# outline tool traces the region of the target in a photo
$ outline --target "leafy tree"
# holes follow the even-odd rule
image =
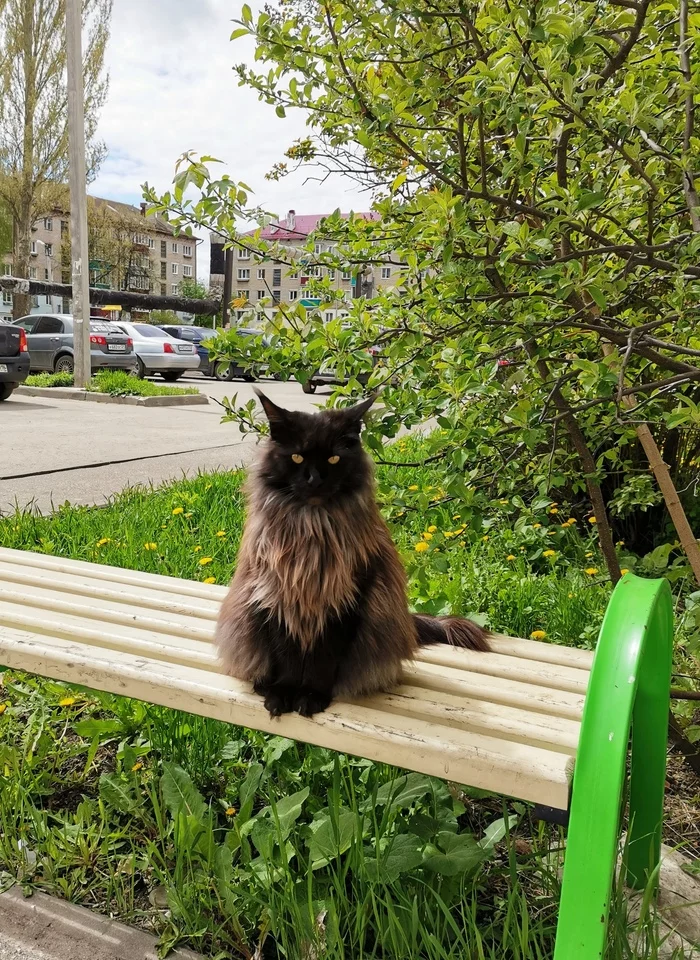
[[[179,287],[179,293],[181,296],[199,300],[208,299],[218,299],[220,292],[214,292],[195,279],[186,278],[181,281]],[[197,325],[204,327],[213,327],[216,321],[220,321],[220,315],[202,315],[197,317]]]
[[[328,173],[341,172],[373,191],[377,221],[329,216],[322,229],[336,245],[314,261],[333,270],[348,263],[366,272],[391,257],[404,268],[400,285],[356,301],[349,326],[287,307],[274,324],[267,358],[273,370],[303,379],[326,362],[350,380],[340,394],[360,391],[359,374],[384,387],[384,408],[368,438],[381,455],[381,438],[434,417],[443,431],[434,453],[444,498],[454,500],[461,519],[477,526],[493,498],[506,498],[516,513],[549,497],[579,503],[578,521],[595,520],[611,577],[620,575],[607,504],[613,505],[615,529],[641,548],[665,528],[662,496],[699,580],[700,552],[675,491],[679,488],[693,510],[700,449],[698,298],[700,274],[700,210],[695,182],[699,140],[694,96],[700,81],[700,21],[683,0],[543,0],[535,4],[502,0],[448,0],[438,6],[430,0],[322,0],[318,5],[267,10],[254,19],[247,4],[233,37],[251,34],[257,41],[255,67],[237,67],[241,82],[252,87],[283,116],[288,108],[307,111],[313,135],[287,151],[292,163],[312,161]],[[147,197],[182,227],[198,225],[233,239],[248,202],[246,185],[213,174],[210,160],[184,156],[172,192],[158,199],[147,187]],[[257,238],[242,242],[285,263],[290,254]],[[326,276],[313,285],[318,295],[332,302],[332,285]],[[419,494],[411,504],[396,490],[397,509],[426,506]],[[192,183],[202,191],[198,201],[186,201],[183,190]],[[381,344],[381,361],[374,369],[366,348]],[[284,177],[287,167],[278,163],[272,175]],[[250,409],[236,415],[250,424]]]
[[[1,0],[0,5],[0,199],[11,215],[14,228],[14,271],[17,276],[28,278],[32,224],[38,217],[65,200],[68,143],[65,35],[65,0]],[[83,21],[89,24],[84,55],[85,112],[88,171],[95,172],[104,154],[104,147],[95,137],[98,114],[106,96],[107,82],[103,69],[105,47],[109,34],[112,0],[82,0]],[[28,296],[15,293],[13,310],[16,318],[29,311]]]

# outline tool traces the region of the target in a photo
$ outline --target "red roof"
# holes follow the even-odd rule
[[[272,222],[261,231],[260,238],[264,240],[274,241],[283,240],[303,240],[316,230],[320,221],[331,214],[296,215],[291,210],[286,218],[278,222]],[[379,215],[374,212],[359,212],[352,215],[368,220],[379,220]],[[243,236],[255,236],[256,230],[246,232]],[[343,219],[347,219],[352,214],[341,214]],[[293,217],[293,227],[290,226],[290,221]]]

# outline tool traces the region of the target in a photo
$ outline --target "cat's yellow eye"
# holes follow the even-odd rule
[[[299,464],[303,462],[304,458],[302,455],[298,454],[293,454],[292,457],[293,462]]]
[[[340,458],[337,454],[328,458],[328,462],[333,465],[337,464],[339,462]]]

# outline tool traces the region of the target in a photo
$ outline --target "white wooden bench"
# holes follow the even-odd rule
[[[269,732],[425,773],[567,813],[570,823],[555,960],[584,960],[601,957],[618,836],[620,803],[632,710],[635,717],[631,806],[635,810],[628,848],[628,878],[642,886],[657,863],[665,765],[665,724],[670,676],[670,595],[666,581],[644,581],[630,575],[618,586],[606,618],[595,662],[591,652],[504,636],[494,636],[491,653],[485,654],[439,646],[424,649],[404,671],[404,683],[393,692],[351,702],[338,702],[311,720],[292,714],[273,720],[249,685],[221,674],[212,642],[215,622],[226,588],[40,554],[0,548],[0,665]],[[643,749],[644,764],[634,762]]]

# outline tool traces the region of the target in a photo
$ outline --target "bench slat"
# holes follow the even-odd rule
[[[479,788],[563,809],[568,805],[571,756],[523,743],[500,739],[402,715],[398,716],[382,710],[382,696],[367,701],[377,706],[339,702],[312,720],[293,714],[277,719],[270,718],[259,697],[252,693],[250,686],[225,676],[169,662],[130,655],[118,651],[90,647],[60,638],[37,635],[10,627],[3,627],[0,637],[2,660],[7,666],[106,691],[270,732],[475,786]]]

